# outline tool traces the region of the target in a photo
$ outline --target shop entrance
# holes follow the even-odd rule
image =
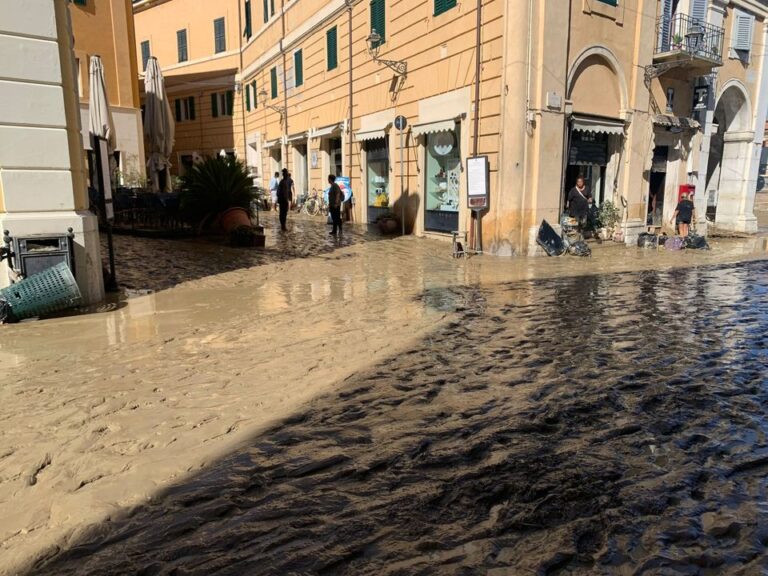
[[[589,191],[592,195],[596,205],[600,206],[605,199],[605,179],[609,156],[608,151],[608,134],[582,131],[573,131],[571,136],[563,202],[563,206],[566,205],[568,193],[576,185],[576,181],[579,176],[583,176]]]
[[[295,184],[297,194],[302,195],[308,193],[307,155],[307,147],[306,143],[295,143],[293,146],[294,153],[293,164],[293,177]]]
[[[655,146],[649,181],[649,189],[647,203],[647,226],[662,226],[666,179],[667,165],[669,154],[669,146]]]

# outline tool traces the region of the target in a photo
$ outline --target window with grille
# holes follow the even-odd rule
[[[335,26],[326,32],[326,43],[327,65],[327,69],[328,71],[336,69],[338,65],[337,33],[337,29]]]
[[[214,31],[215,49],[215,53],[220,53],[226,51],[225,23],[225,18],[219,18],[214,21]]]
[[[188,60],[187,32],[188,30],[185,29],[177,31],[177,40],[178,62],[184,62]]]

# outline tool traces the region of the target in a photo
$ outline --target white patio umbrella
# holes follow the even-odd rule
[[[89,79],[89,134],[107,141],[109,152],[114,152],[116,145],[115,131],[106,91],[103,67],[100,56],[96,55],[90,58]]]
[[[162,170],[167,170],[171,167],[169,159],[174,145],[175,127],[171,109],[165,90],[164,79],[159,65],[155,57],[151,57],[148,62],[145,74],[145,101],[144,132],[147,139],[149,150],[149,158],[147,164],[152,190],[156,192],[160,192],[159,175]],[[171,178],[166,176],[165,191],[171,191]]]

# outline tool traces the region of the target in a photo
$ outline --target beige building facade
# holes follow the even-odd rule
[[[77,88],[79,97],[83,147],[86,151],[92,149],[88,133],[89,121],[89,69],[91,56],[98,55],[102,61],[110,110],[115,127],[116,149],[120,153],[118,167],[123,184],[137,185],[143,182],[146,172],[142,122],[137,78],[138,74],[131,0],[73,0],[69,5],[74,43]]]
[[[625,239],[630,242],[649,225],[668,225],[682,185],[693,191],[702,230],[709,220],[725,230],[754,232],[753,206],[765,112],[765,2],[754,0],[560,0],[485,0],[478,19],[478,4],[447,0],[346,2],[339,0],[224,0],[214,3],[197,0],[141,0],[134,4],[138,58],[156,55],[166,76],[177,119],[175,171],[180,174],[200,156],[231,152],[244,159],[259,182],[266,187],[273,172],[285,167],[291,171],[299,194],[324,190],[328,173],[350,177],[355,199],[353,219],[369,223],[388,210],[405,215],[406,230],[423,236],[471,228],[471,213],[467,206],[466,159],[475,154],[489,157],[491,201],[481,218],[483,248],[496,254],[534,253],[535,233],[542,219],[557,223],[576,175],[584,173],[598,205],[610,199],[621,208]],[[400,134],[393,122],[399,114],[407,118],[401,162]]]

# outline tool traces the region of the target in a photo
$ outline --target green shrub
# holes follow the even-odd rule
[[[251,203],[255,196],[252,181],[244,164],[235,158],[215,156],[206,158],[201,162],[196,164],[181,178],[180,203],[180,211],[183,217],[192,224],[198,226],[205,224],[212,218],[230,208],[239,207],[251,211]]]

